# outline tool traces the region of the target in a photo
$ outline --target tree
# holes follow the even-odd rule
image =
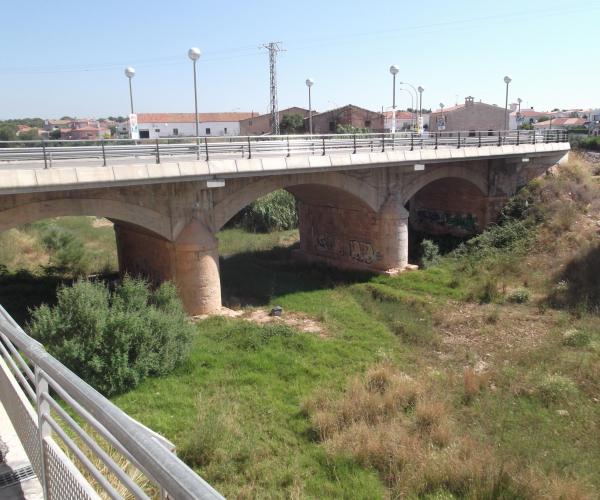
[[[7,124],[2,124],[4,125],[0,125],[0,141],[13,141],[17,139],[16,132],[16,126]]]
[[[53,129],[49,134],[49,138],[53,140],[57,140],[61,138],[61,130],[59,129]]]
[[[281,133],[286,134],[295,134],[304,132],[304,119],[302,115],[296,113],[294,114],[288,114],[283,116],[280,123],[280,129]]]
[[[32,129],[22,132],[19,135],[19,139],[22,140],[39,140],[39,136],[38,129],[36,128],[32,128]]]
[[[337,124],[336,133],[341,134],[353,134],[368,133],[372,131],[369,128],[361,127],[356,127],[350,124]]]
[[[551,118],[550,117],[546,115],[543,115],[539,116],[537,121],[540,122],[547,121]]]

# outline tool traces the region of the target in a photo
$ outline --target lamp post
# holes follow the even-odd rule
[[[422,131],[423,126],[422,107],[422,94],[424,90],[424,88],[420,86],[419,86],[417,90],[418,90],[420,99],[419,100],[419,121],[418,128],[419,128],[418,132],[421,133]]]
[[[392,116],[392,120],[391,133],[394,134],[396,133],[396,76],[399,71],[399,67],[396,65],[391,65],[389,70],[393,77],[393,93]]]
[[[417,90],[413,85],[407,82],[399,82],[399,84],[403,85],[407,85],[411,87],[413,89],[414,93],[415,100],[417,105],[418,105],[418,101]],[[413,114],[416,115],[416,111],[413,107]]]
[[[135,75],[135,69],[132,67],[126,67],[124,71],[126,77],[128,78],[129,82],[129,90],[130,102],[131,114],[134,114],[134,110],[132,92],[132,79]]]
[[[504,80],[506,87],[505,108],[505,131],[508,130],[508,97],[509,85],[511,81],[512,81],[510,77],[506,76],[505,75]]]
[[[311,135],[313,134],[312,113],[311,92],[311,88],[314,84],[314,80],[311,78],[307,78],[305,82],[308,89],[309,112],[309,134]]]
[[[199,122],[197,100],[196,61],[201,57],[201,50],[195,47],[193,47],[188,50],[188,57],[192,60],[193,64],[193,72],[194,92],[195,114],[195,120],[196,144],[197,146],[196,151],[197,155],[197,159],[199,159]]]
[[[440,118],[439,120],[438,118],[438,122],[436,125],[436,130],[439,130],[439,126],[440,120],[443,121],[443,127],[442,131],[445,130],[445,121],[443,113],[444,105],[444,104],[440,102],[439,105],[441,110],[440,113]]]

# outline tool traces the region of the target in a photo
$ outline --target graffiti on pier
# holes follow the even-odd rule
[[[350,257],[354,260],[361,263],[370,264],[376,261],[379,257],[373,248],[372,244],[368,242],[364,242],[355,240],[350,240],[349,244],[350,252]]]
[[[330,235],[317,235],[315,245],[317,250],[327,252],[331,252],[335,250],[335,238]]]

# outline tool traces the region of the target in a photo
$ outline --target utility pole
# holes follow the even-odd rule
[[[279,126],[279,115],[278,111],[277,88],[276,67],[277,53],[281,51],[280,42],[270,42],[261,46],[269,51],[270,82],[270,106],[271,110],[272,132],[275,135],[279,135],[280,131]]]

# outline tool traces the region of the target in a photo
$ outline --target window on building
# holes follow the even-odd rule
[[[211,133],[211,129],[210,128],[206,128],[205,130],[205,134],[208,135],[212,134]]]
[[[330,121],[329,124],[329,131],[331,132],[335,132],[336,130],[336,125],[335,121]]]
[[[469,133],[469,137],[474,137],[476,136],[476,132],[474,130],[470,130]]]
[[[173,128],[173,135],[176,136],[180,133],[179,132],[178,128]]]
[[[158,129],[157,127],[155,130],[156,133],[159,133],[160,131],[159,127]]]
[[[150,131],[148,130],[141,130],[139,131],[140,137],[140,139],[148,139],[150,136]]]
[[[371,120],[365,120],[364,125],[366,128],[370,128],[371,126]]]
[[[224,127],[224,134],[227,134],[228,130],[227,127]]]

